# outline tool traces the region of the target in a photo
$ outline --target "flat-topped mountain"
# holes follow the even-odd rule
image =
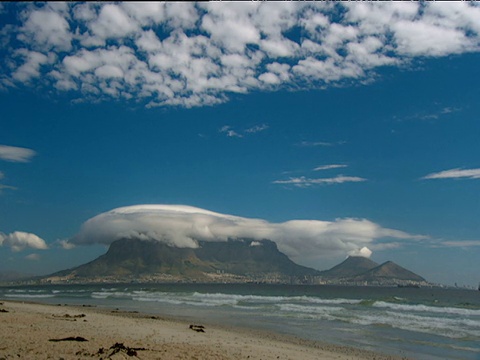
[[[256,241],[251,239],[237,239],[224,242],[211,242],[199,241],[199,248],[183,248],[173,247],[161,242],[135,239],[121,239],[112,243],[107,253],[88,263],[75,268],[55,273],[49,277],[84,278],[144,278],[150,276],[159,276],[165,280],[196,280],[207,281],[212,280],[216,277],[232,279],[238,277],[257,279],[262,277],[266,278],[274,276],[287,277],[300,277],[319,275],[319,271],[299,265],[290,260],[287,256],[278,250],[276,243],[269,240]]]
[[[155,240],[121,239],[112,243],[105,254],[90,262],[72,269],[64,270],[43,278],[41,282],[123,282],[127,281],[144,282],[250,282],[367,285],[415,285],[426,282],[423,278],[390,261],[380,265],[369,259],[362,257],[349,257],[340,264],[326,271],[320,271],[296,264],[278,249],[276,243],[269,240],[235,239],[219,242],[198,241],[198,248],[178,248]]]

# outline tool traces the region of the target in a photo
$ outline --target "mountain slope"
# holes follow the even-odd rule
[[[426,280],[422,277],[406,269],[391,261],[388,261],[360,275],[355,277],[355,280],[367,281],[380,280],[386,281],[389,280],[398,280],[418,282],[425,282]]]

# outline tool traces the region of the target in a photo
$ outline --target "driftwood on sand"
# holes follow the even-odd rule
[[[88,340],[82,337],[78,336],[76,337],[69,337],[58,339],[49,339],[49,341],[53,342],[70,341],[84,342],[88,341]]]

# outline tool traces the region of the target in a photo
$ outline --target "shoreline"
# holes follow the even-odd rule
[[[291,336],[261,330],[230,326],[190,323],[185,320],[162,315],[158,316],[145,313],[76,305],[52,305],[29,301],[0,300],[0,357],[7,359],[16,358],[50,358],[77,359],[81,358],[144,359],[272,359],[337,359],[341,360],[358,359],[396,360],[405,358],[338,345],[301,339]]]

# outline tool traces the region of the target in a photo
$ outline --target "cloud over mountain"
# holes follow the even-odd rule
[[[52,86],[59,92],[71,92],[78,100],[133,99],[149,106],[177,105],[187,107],[209,105],[225,102],[230,94],[260,90],[271,91],[281,88],[300,89],[325,86],[331,83],[366,80],[378,67],[403,65],[416,57],[436,57],[480,51],[480,6],[474,2],[443,3],[431,2],[367,3],[296,2],[194,3],[48,3],[7,3],[3,9],[12,23],[6,23],[0,31],[5,61],[1,64],[0,87],[30,86],[37,88]]]
[[[156,240],[178,247],[198,247],[197,240],[210,241],[225,241],[231,238],[249,238],[257,240],[268,239],[275,241],[280,250],[299,263],[340,254],[357,253],[367,257],[371,252],[366,247],[381,238],[406,239],[419,239],[424,238],[397,230],[384,228],[366,219],[338,219],[334,221],[304,220],[293,220],[280,223],[273,223],[260,219],[253,219],[218,213],[190,206],[176,205],[138,205],[119,208],[98,215],[85,222],[78,233],[68,242],[77,245],[85,245],[98,243],[108,245],[114,241],[123,238],[132,238]]]

